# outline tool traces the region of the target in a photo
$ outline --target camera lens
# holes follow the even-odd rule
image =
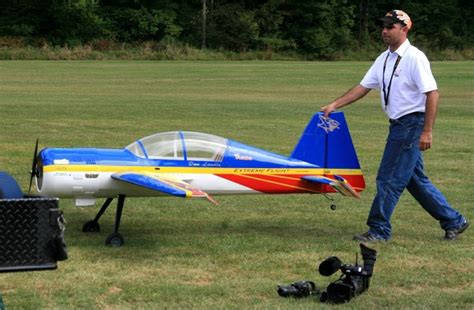
[[[309,281],[299,281],[301,282],[296,282],[288,286],[278,286],[278,294],[283,297],[289,297],[291,296],[297,298],[309,296],[315,289],[315,285],[313,282]]]

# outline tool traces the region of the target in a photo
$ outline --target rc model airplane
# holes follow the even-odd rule
[[[124,203],[126,197],[144,197],[170,195],[179,197],[198,198],[203,197],[216,204],[211,195],[238,194],[280,194],[301,193],[320,194],[339,193],[345,196],[359,198],[359,194],[365,187],[365,182],[343,112],[334,112],[326,119],[321,112],[314,114],[289,158],[284,156],[253,147],[228,139],[209,134],[187,131],[178,131],[159,133],[140,139],[122,149],[70,148],[44,148],[37,154],[38,142],[36,145],[31,174],[30,189],[34,177],[38,193],[42,195],[63,198],[74,198],[76,206],[86,206],[93,205],[97,198],[107,198],[94,219],[83,226],[83,232],[100,232],[99,220],[114,198],[118,198],[114,232],[107,237],[106,244],[120,247],[124,242],[123,236],[118,232]]]

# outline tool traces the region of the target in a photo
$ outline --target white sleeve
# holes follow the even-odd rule
[[[420,92],[421,93],[426,93],[438,89],[436,81],[431,71],[430,64],[427,58],[424,53],[420,52],[420,53],[413,63],[412,73],[412,77],[415,84]]]
[[[377,72],[376,68],[379,67],[376,65],[378,61],[375,61],[367,72],[364,77],[360,83],[363,87],[370,89],[375,89],[380,88],[380,85],[377,76]]]

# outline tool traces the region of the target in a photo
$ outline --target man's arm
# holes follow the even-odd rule
[[[434,123],[436,116],[439,98],[439,94],[437,90],[426,93],[425,117],[423,130],[421,134],[419,144],[420,150],[424,151],[432,147],[432,134]]]
[[[371,89],[366,88],[359,84],[350,89],[346,93],[329,104],[321,108],[321,111],[324,112],[324,116],[327,118],[329,114],[337,109],[354,102],[365,96]]]

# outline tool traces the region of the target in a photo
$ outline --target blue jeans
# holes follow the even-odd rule
[[[459,212],[451,207],[444,196],[430,181],[423,171],[423,162],[422,153],[419,147],[419,141],[424,123],[424,113],[413,113],[391,121],[388,137],[376,180],[377,192],[372,204],[367,223],[370,232],[380,238],[389,240],[391,236],[391,229],[390,218],[401,195],[405,188],[432,217],[439,221],[442,229],[457,228],[463,224],[464,218]]]

